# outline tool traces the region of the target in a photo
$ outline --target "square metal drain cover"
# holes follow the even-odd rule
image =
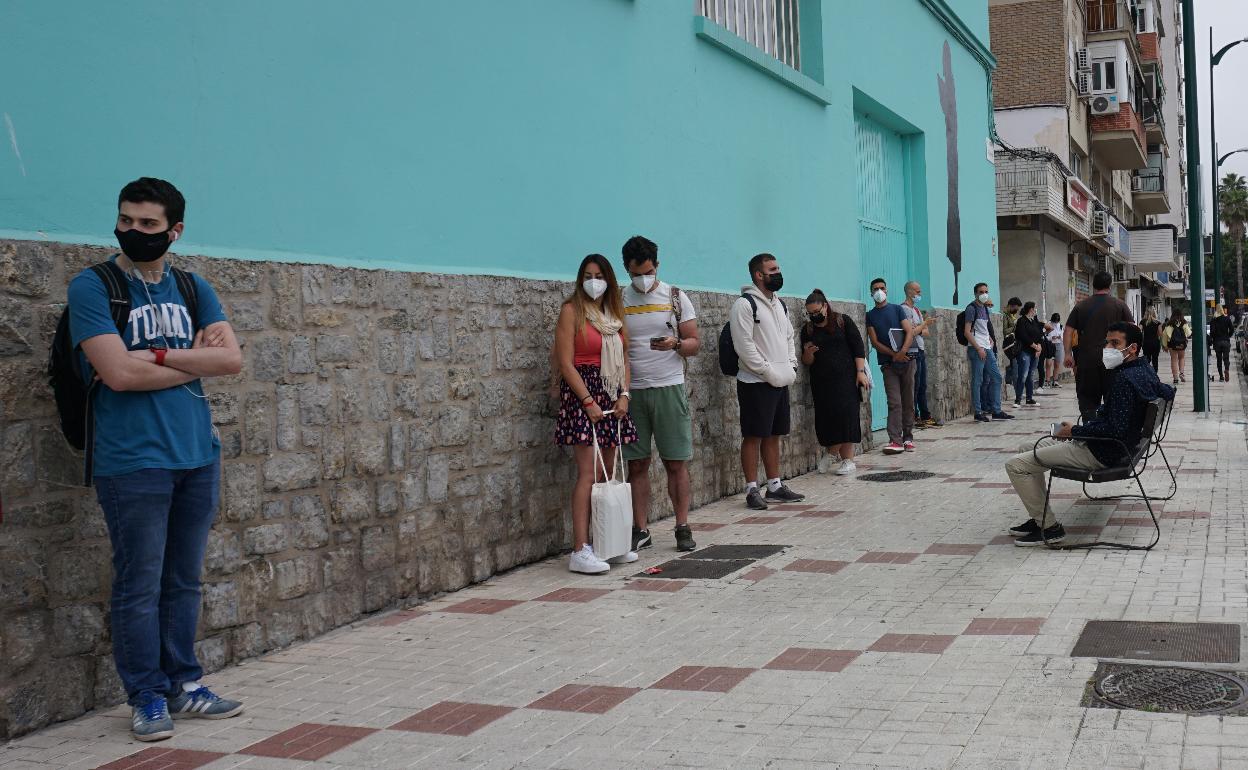
[[[718,579],[723,578],[754,563],[756,559],[677,559],[658,565],[662,572],[651,574],[642,572],[633,576],[639,578],[682,579]]]
[[[688,560],[759,559],[770,557],[780,553],[790,546],[784,545],[714,545],[691,553],[680,558]]]
[[[1235,664],[1240,660],[1240,628],[1237,624],[1116,621],[1088,621],[1071,654],[1072,657],[1086,657],[1187,662]]]

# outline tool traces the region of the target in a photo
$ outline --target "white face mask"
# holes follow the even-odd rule
[[[878,304],[884,303],[887,299],[887,293],[882,289],[877,289],[872,295],[874,301]]]
[[[917,304],[921,303],[922,299],[922,294],[916,294],[912,299],[913,304]]]
[[[608,287],[605,280],[598,278],[593,278],[584,281],[582,285],[585,292],[589,295],[591,299],[597,300],[605,293]]]
[[[978,301],[982,304],[986,304],[990,299],[990,294],[986,293],[982,293],[977,297]]]
[[[656,282],[656,276],[647,274],[648,275],[641,275],[633,276],[631,280],[632,285],[638,292],[647,293],[652,289]]]
[[[1102,358],[1103,364],[1107,370],[1113,370],[1120,366],[1124,360],[1124,351],[1113,348],[1104,348],[1102,352]]]

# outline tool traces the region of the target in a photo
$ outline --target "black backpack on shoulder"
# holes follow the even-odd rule
[[[719,335],[719,360],[721,372],[727,376],[736,376],[740,369],[739,358],[733,343],[729,321],[724,324]],[[747,293],[741,294],[750,304],[755,325],[759,323],[757,306],[755,298]]]
[[[93,396],[98,380],[87,384],[81,367],[77,349],[72,345],[68,305],[60,316],[52,341],[47,368],[48,383],[52,390],[61,422],[61,430],[67,441],[74,449],[87,451],[84,469],[84,486],[91,485],[94,436]],[[129,320],[131,302],[125,273],[111,260],[90,266],[107,289],[110,311],[119,335],[124,336]],[[176,268],[171,269],[194,325],[197,319],[197,290],[193,274]]]

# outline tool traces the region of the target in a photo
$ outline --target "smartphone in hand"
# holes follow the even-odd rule
[[[650,345],[651,349],[657,349],[657,345],[662,343],[668,338],[665,336],[659,336],[655,337],[650,337]]]
[[[1062,423],[1056,422],[1051,424],[1050,437],[1056,437],[1062,428]]]

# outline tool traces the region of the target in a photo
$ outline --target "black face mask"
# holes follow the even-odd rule
[[[811,322],[816,325],[822,325],[826,319],[825,314],[821,313],[817,313],[809,316]]]
[[[764,276],[764,285],[767,290],[773,292],[779,291],[783,286],[783,277],[781,272],[777,272],[775,273]]]
[[[125,231],[115,230],[114,233],[124,254],[134,263],[145,263],[157,260],[167,252],[171,244],[168,230],[153,234],[145,233],[135,229]]]

